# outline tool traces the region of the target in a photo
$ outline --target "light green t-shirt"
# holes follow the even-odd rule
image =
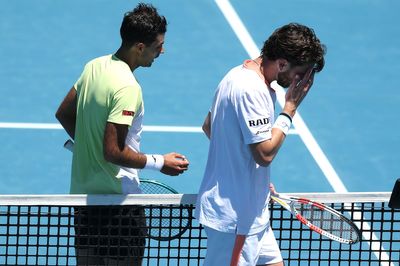
[[[103,142],[105,126],[107,122],[111,122],[131,126],[134,117],[142,103],[142,95],[141,88],[128,65],[113,55],[108,55],[91,60],[85,67],[80,77],[74,86],[77,91],[77,112],[75,134],[75,143],[72,163],[71,184],[70,192],[73,194],[109,194],[122,193],[121,182],[117,175],[120,168],[119,166],[106,161],[103,154]]]

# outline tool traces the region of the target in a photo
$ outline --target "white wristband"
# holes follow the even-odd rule
[[[147,159],[146,164],[144,168],[145,169],[157,170],[160,171],[164,165],[164,159],[163,155],[155,154],[145,154]]]
[[[285,135],[287,135],[292,123],[290,119],[287,115],[280,114],[275,121],[273,128],[277,128],[281,130]]]

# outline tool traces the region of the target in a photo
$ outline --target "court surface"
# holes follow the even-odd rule
[[[201,180],[207,157],[208,139],[199,131],[211,102],[216,86],[226,72],[247,58],[256,56],[265,39],[278,27],[289,22],[297,22],[311,26],[328,49],[325,70],[317,75],[312,90],[299,109],[296,127],[284,144],[273,165],[271,178],[280,192],[338,192],[391,191],[396,178],[400,177],[400,143],[397,112],[400,101],[398,86],[400,67],[400,31],[398,20],[399,0],[356,0],[246,1],[234,0],[230,2],[206,0],[198,1],[151,1],[169,21],[165,45],[166,53],[156,60],[151,68],[137,70],[135,74],[142,85],[146,111],[144,123],[147,127],[142,140],[142,151],[148,153],[164,153],[175,151],[185,154],[191,162],[190,170],[178,177],[166,177],[154,172],[142,171],[142,177],[161,180],[183,193],[196,193]],[[64,194],[69,192],[71,154],[61,147],[68,136],[59,126],[54,116],[57,106],[78,77],[85,63],[95,57],[115,52],[120,43],[119,28],[124,13],[136,5],[137,1],[73,0],[63,1],[1,0],[0,5],[0,194]]]

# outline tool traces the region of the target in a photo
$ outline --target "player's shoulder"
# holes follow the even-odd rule
[[[253,70],[247,68],[243,65],[240,65],[233,67],[227,74],[226,76],[227,78],[240,83],[242,82],[251,83],[258,81],[258,77],[257,73]]]
[[[226,78],[228,82],[229,83],[235,88],[239,91],[245,92],[249,90],[252,90],[260,88],[262,89],[265,85],[263,85],[262,80],[261,80],[256,72],[250,69],[245,68],[242,64],[231,69],[231,71],[227,74]]]
[[[238,76],[239,75],[243,75],[243,65],[238,65],[230,69],[226,75],[226,76],[230,76],[228,77],[234,78]]]
[[[104,56],[100,56],[92,59],[88,61],[86,65],[102,64],[100,63],[102,62],[109,61],[111,59],[112,55],[102,55]]]

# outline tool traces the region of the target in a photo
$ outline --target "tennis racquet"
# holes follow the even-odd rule
[[[361,232],[353,222],[341,213],[325,205],[308,199],[293,197],[285,197],[278,194],[273,194],[271,197],[273,201],[279,204],[288,211],[302,223],[307,226],[312,230],[322,235],[340,243],[351,244],[358,243],[361,239]]]
[[[169,241],[178,238],[185,233],[186,230],[191,226],[192,212],[190,206],[182,205],[150,205],[145,207],[145,214],[147,218],[148,234],[150,238],[160,241]],[[178,192],[169,186],[155,180],[145,179],[140,179],[140,188],[144,194],[178,194]],[[73,151],[74,142],[70,139],[64,143],[64,147],[69,150]]]
[[[169,241],[178,238],[184,234],[191,225],[192,217],[192,211],[189,205],[151,205],[146,207],[145,211],[149,230],[149,237],[159,241]],[[178,192],[172,188],[156,180],[140,179],[140,187],[144,194],[178,194]]]

